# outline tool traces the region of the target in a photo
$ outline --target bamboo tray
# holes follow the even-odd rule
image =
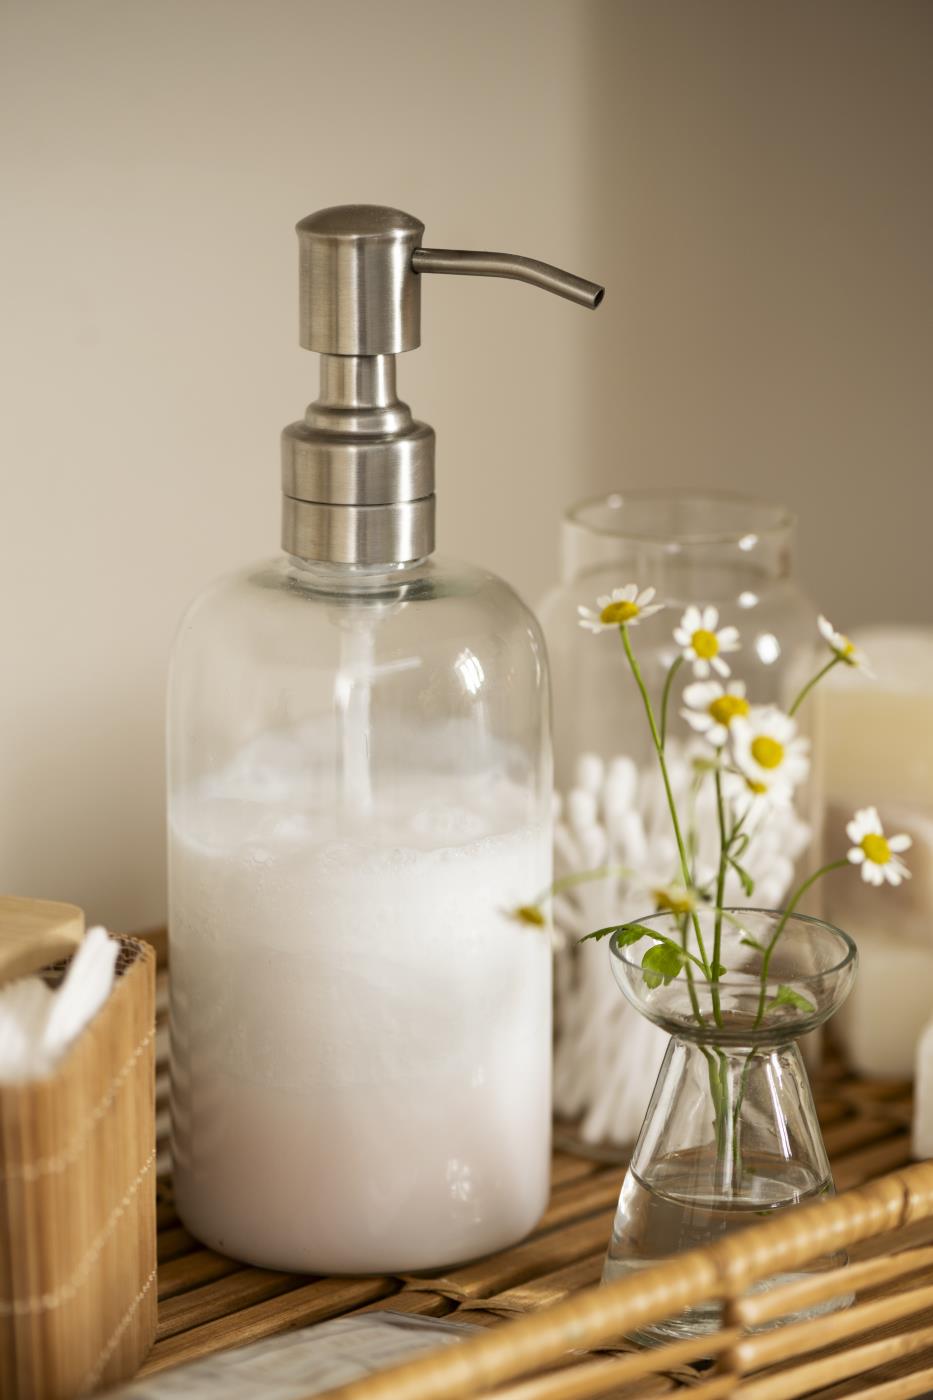
[[[163,969],[158,996],[157,1072],[159,1309],[156,1342],[139,1374],[146,1375],[212,1353],[346,1314],[384,1308],[494,1327],[559,1302],[598,1281],[623,1169],[557,1151],[553,1158],[551,1204],[533,1235],[514,1249],[438,1275],[353,1278],[309,1278],[246,1267],[204,1248],[182,1227],[175,1213],[168,1170],[166,975]],[[848,1191],[910,1164],[911,1092],[907,1082],[861,1082],[833,1063],[815,1080],[816,1098],[838,1191]],[[933,1392],[933,1370],[926,1391],[917,1390],[919,1375],[933,1367],[933,1289],[927,1289],[907,1322],[889,1320],[870,1335],[890,1339],[913,1328],[912,1350],[871,1371],[870,1381],[857,1375],[827,1387],[826,1374],[818,1384],[820,1397],[876,1394],[880,1400]],[[643,1376],[636,1387],[595,1386],[579,1366],[491,1393],[517,1400],[596,1394],[658,1395],[686,1387],[700,1387],[698,1395],[759,1394],[761,1380],[734,1391],[721,1379],[711,1382],[708,1368],[679,1360],[675,1351],[662,1373]],[[866,1259],[906,1245],[933,1245],[933,1215],[897,1234],[869,1239],[849,1252],[852,1259]],[[594,1348],[594,1363],[632,1351],[626,1342]],[[826,1348],[826,1356],[845,1355],[845,1341]],[[933,1277],[933,1253],[926,1266],[926,1279]],[[784,1391],[761,1389],[761,1400]],[[487,1393],[480,1388],[457,1390],[457,1394]],[[164,953],[164,938],[155,935],[152,941]],[[891,1346],[903,1351],[902,1337]]]

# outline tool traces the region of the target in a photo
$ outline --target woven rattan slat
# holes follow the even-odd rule
[[[177,1219],[167,1176],[159,1180],[159,1328],[157,1341],[142,1371],[146,1373],[316,1321],[353,1312],[387,1308],[429,1316],[451,1316],[492,1329],[570,1297],[597,1282],[623,1167],[557,1151],[553,1160],[552,1195],[546,1215],[531,1237],[512,1250],[433,1276],[357,1279],[311,1279],[246,1268],[198,1245]],[[817,1098],[839,1190],[847,1190],[909,1163],[910,1088],[901,1082],[862,1083],[833,1061],[817,1079]],[[872,1392],[876,1387],[917,1373],[933,1361],[933,1348],[909,1335],[933,1325],[930,1313],[882,1326],[871,1334],[870,1344],[900,1337],[917,1351],[867,1376],[855,1375],[821,1392],[820,1400]],[[672,1359],[661,1375],[643,1377],[626,1395],[664,1394],[687,1385],[699,1395],[730,1392],[731,1380]],[[898,1248],[933,1243],[933,1220],[922,1220],[882,1239],[872,1238],[850,1250],[851,1258],[871,1258]],[[556,1400],[570,1383],[568,1369],[558,1369],[545,1378],[510,1383],[490,1393],[507,1400]],[[592,1358],[593,1368],[632,1353],[621,1339]],[[792,1367],[797,1358],[743,1384],[741,1394]],[[895,1282],[859,1295],[869,1299],[911,1285]],[[587,1385],[612,1374],[596,1368],[588,1380],[581,1374],[574,1384]],[[897,1389],[878,1400],[901,1400]],[[163,1110],[165,1076],[158,1079]]]

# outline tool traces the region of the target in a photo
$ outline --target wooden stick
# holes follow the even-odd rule
[[[697,1337],[674,1341],[660,1348],[642,1350],[615,1357],[602,1357],[579,1363],[548,1375],[508,1386],[493,1393],[494,1400],[592,1400],[638,1379],[670,1370],[675,1366],[699,1359],[712,1357],[729,1349],[739,1336],[737,1329],[728,1329],[709,1337]]]
[[[831,1384],[876,1368],[883,1364],[924,1350],[933,1344],[933,1326],[899,1335],[835,1353],[819,1360],[742,1384],[741,1391],[742,1400],[792,1400]]]
[[[751,1328],[790,1315],[814,1304],[908,1276],[913,1273],[933,1267],[933,1246],[891,1255],[885,1255],[832,1270],[736,1300],[734,1310],[735,1320]]]
[[[910,1400],[914,1397],[925,1396],[933,1392],[933,1368],[927,1368],[920,1371],[913,1371],[908,1375],[856,1392],[852,1400],[881,1400]]]
[[[740,1374],[762,1369],[791,1355],[801,1354],[828,1346],[844,1338],[852,1337],[921,1311],[933,1304],[933,1284],[867,1302],[847,1310],[774,1329],[770,1332],[742,1339],[729,1359]]]

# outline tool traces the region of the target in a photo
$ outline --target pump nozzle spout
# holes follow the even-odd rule
[[[604,287],[542,261],[519,255],[497,252],[419,248],[412,253],[412,269],[418,273],[440,273],[511,278],[539,287],[589,309],[597,309],[604,297]]]

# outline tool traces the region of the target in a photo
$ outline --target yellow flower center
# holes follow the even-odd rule
[[[757,780],[746,778],[746,785],[749,791],[758,796],[764,795],[767,791],[767,785]]]
[[[704,629],[699,629],[692,634],[691,643],[695,655],[701,659],[710,660],[718,654],[719,650],[718,640],[714,632]]]
[[[708,707],[708,712],[715,722],[728,728],[734,718],[738,716],[746,716],[749,712],[749,702],[743,697],[732,694],[725,694],[713,700]]]
[[[757,764],[762,768],[769,770],[779,767],[785,756],[784,746],[778,741],[768,735],[759,735],[753,741],[751,747],[752,756]]]
[[[628,622],[639,615],[640,609],[636,603],[628,601],[613,601],[603,608],[600,614],[600,621],[604,624],[616,624],[620,625]]]
[[[532,926],[543,927],[546,921],[543,913],[537,906],[521,906],[515,910],[514,917],[521,922]]]
[[[879,833],[869,833],[862,838],[860,845],[865,854],[867,859],[879,865],[885,865],[891,858],[891,851],[887,839]]]
[[[670,912],[676,914],[684,914],[691,913],[695,907],[693,901],[685,891],[680,893],[664,889],[658,889],[653,892],[657,912]]]

